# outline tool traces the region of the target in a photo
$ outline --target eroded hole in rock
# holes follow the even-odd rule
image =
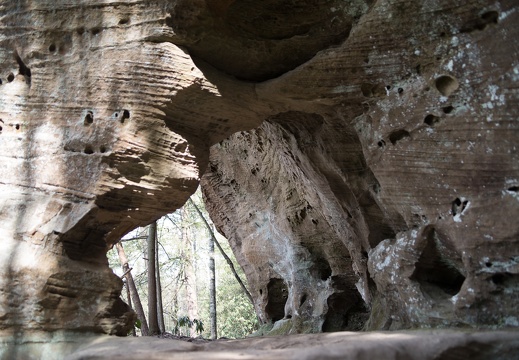
[[[440,121],[440,118],[434,115],[430,114],[424,118],[424,123],[430,126],[432,126]]]
[[[108,149],[104,146],[100,146],[100,153],[105,153],[107,150]]]
[[[86,147],[85,145],[84,152],[86,154],[93,154],[94,152],[93,148],[89,145],[87,145]]]
[[[459,85],[458,80],[453,77],[448,75],[444,75],[439,77],[435,80],[435,86],[438,91],[444,96],[449,96],[455,91],[458,89]]]
[[[482,19],[488,23],[493,23],[497,24],[499,17],[499,15],[497,11],[489,11],[487,12],[486,12],[481,15],[481,19]]]
[[[355,287],[348,283],[348,281],[345,277],[334,276],[332,279],[333,286],[337,291],[327,298],[328,311],[322,327],[322,332],[349,331],[361,331],[369,317],[369,312]]]
[[[87,125],[88,125],[92,124],[94,120],[93,113],[92,111],[88,111],[85,116],[84,120],[84,124]]]
[[[388,91],[387,87],[381,84],[376,84],[365,83],[361,84],[361,91],[364,97],[379,97],[387,95],[387,91]]]
[[[504,284],[508,277],[510,277],[510,274],[504,273],[499,273],[491,276],[491,282],[497,285],[501,285]]]
[[[367,97],[371,97],[372,95],[372,91],[373,85],[368,83],[363,83],[361,86],[361,91],[363,95],[363,96]]]
[[[123,110],[121,117],[120,122],[123,123],[128,119],[130,118],[130,112],[127,110]]]
[[[496,11],[488,11],[480,15],[480,17],[469,21],[464,24],[460,30],[461,34],[462,33],[472,32],[477,30],[482,31],[486,29],[490,24],[497,24],[499,19],[499,13]]]
[[[330,278],[332,274],[332,270],[327,260],[323,258],[317,258],[311,267],[311,271],[314,275],[316,277],[324,281],[325,281]]]
[[[182,142],[175,144],[173,142],[172,146],[174,146],[174,151],[180,153],[185,153],[185,152],[187,149],[187,142]]]
[[[306,301],[307,299],[307,294],[305,294],[307,293],[303,294],[300,300],[299,306],[301,307]]]
[[[397,92],[399,93],[397,94],[402,94],[404,92],[403,88],[398,88]]]
[[[518,192],[519,190],[519,186],[511,186],[513,187],[509,187],[507,190],[511,192]]]
[[[460,290],[465,279],[465,277],[457,268],[455,264],[455,260],[442,253],[439,248],[440,241],[436,235],[436,231],[432,228],[427,235],[426,240],[426,245],[421,254],[415,266],[415,269],[410,279],[419,283],[421,288],[424,293],[435,299],[439,299],[456,295]]]
[[[410,133],[407,131],[403,129],[399,130],[397,130],[393,132],[389,135],[389,139],[392,144],[395,145],[395,144],[403,139],[410,137]]]
[[[127,17],[123,17],[125,18],[121,18],[119,21],[119,25],[124,25],[129,23],[129,18]]]
[[[452,106],[447,106],[442,109],[445,114],[450,114],[454,109],[454,107]]]
[[[56,51],[56,46],[55,44],[51,44],[48,49],[50,53],[51,52],[52,53]]]
[[[285,307],[288,296],[288,289],[283,279],[275,278],[271,278],[267,286],[268,296],[268,301],[265,310],[267,317],[274,322],[283,319],[285,316]]]
[[[29,78],[31,77],[31,70],[26,65],[23,61],[18,54],[15,54],[15,57],[19,67],[19,74]]]
[[[379,194],[381,190],[381,186],[379,182],[378,181],[374,181],[371,185],[370,187],[373,191],[375,194]]]
[[[505,292],[509,289],[516,289],[519,285],[519,275],[508,272],[503,272],[499,273],[494,273],[489,279],[494,288],[489,293],[496,294],[505,291]]]
[[[307,212],[305,208],[301,209],[299,213],[296,214],[296,218],[297,217],[302,221],[306,218]]]
[[[462,213],[466,208],[468,204],[468,200],[464,199],[457,198],[453,201],[452,206],[452,212],[453,216],[455,216]]]
[[[91,29],[91,31],[92,35],[96,36],[97,35],[101,32],[101,28],[95,28]]]
[[[15,74],[11,73],[7,76],[7,81],[10,82],[14,81],[15,76],[13,75]]]
[[[20,125],[18,124],[16,124],[15,127],[16,130],[20,130]]]
[[[385,147],[386,143],[384,140],[379,140],[381,141],[378,141],[377,145],[382,148]]]

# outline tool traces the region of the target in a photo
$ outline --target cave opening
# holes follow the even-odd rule
[[[322,332],[351,331],[361,331],[364,327],[369,317],[369,311],[356,288],[350,284],[346,278],[333,275],[332,280],[336,292],[329,296],[327,300],[328,310],[322,328]]]
[[[466,277],[458,270],[454,260],[442,253],[438,245],[439,241],[433,229],[427,236],[427,243],[421,255],[418,260],[414,271],[410,279],[419,283],[423,292],[432,298],[438,299],[456,295],[460,290]]]
[[[275,322],[284,318],[285,316],[285,307],[288,297],[288,289],[283,279],[275,278],[271,278],[267,286],[268,296],[268,301],[265,310],[268,319],[270,319]]]
[[[326,281],[331,275],[332,277],[332,270],[327,260],[321,257],[318,257],[314,262],[311,268],[311,272],[315,274],[315,276],[323,281]]]

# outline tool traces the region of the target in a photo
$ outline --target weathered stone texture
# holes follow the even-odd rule
[[[518,108],[519,54],[516,48],[519,26],[519,8],[514,1],[482,1],[464,2],[442,1],[377,1],[356,21],[342,45],[322,51],[301,66],[279,78],[257,85],[256,92],[262,97],[285,105],[257,129],[240,133],[212,147],[210,165],[202,183],[208,207],[221,232],[230,238],[234,251],[247,274],[262,319],[267,322],[284,319],[273,327],[286,332],[349,329],[389,329],[439,326],[518,327],[519,317],[516,301],[519,289],[519,201]]]
[[[109,246],[127,232],[181,206],[194,191],[207,162],[209,146],[238,130],[254,127],[261,122],[262,105],[250,104],[256,99],[251,84],[242,84],[211,70],[202,73],[186,50],[173,44],[177,36],[168,24],[175,5],[167,1],[75,1],[0,1],[0,145],[1,159],[0,231],[2,235],[0,259],[0,330],[22,336],[33,330],[49,331],[63,329],[125,334],[134,317],[118,298],[122,282],[108,269],[105,254]]]
[[[519,161],[518,157],[519,7],[515,0],[433,1],[308,0],[302,1],[206,0],[100,1],[0,0],[0,235],[0,337],[9,336],[9,344],[25,343],[32,333],[55,331],[124,334],[134,316],[119,299],[121,283],[107,267],[106,250],[126,232],[183,205],[208,167],[203,183],[208,207],[221,232],[225,233],[246,273],[262,320],[277,322],[272,331],[289,332],[446,326],[519,327],[517,306],[519,262]]]
[[[87,339],[85,346],[66,357],[67,360],[93,359],[140,359],[144,357],[151,360],[157,359],[180,359],[184,360],[233,358],[256,359],[317,359],[321,360],[332,359],[356,360],[361,359],[427,360],[469,358],[476,360],[510,360],[515,359],[519,346],[519,338],[515,331],[477,332],[430,331],[414,331],[355,333],[347,332],[328,334],[310,334],[300,335],[213,341],[195,340],[191,343],[172,339],[103,337],[95,340]]]

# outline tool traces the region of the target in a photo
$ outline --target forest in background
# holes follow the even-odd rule
[[[218,242],[231,261],[237,274],[246,285],[246,278],[241,268],[235,259],[227,240],[216,231],[205,209],[199,188],[184,207],[157,220],[156,262],[158,270],[161,295],[163,314],[165,332],[176,335],[211,338],[210,289],[210,246],[211,234],[210,227]],[[228,263],[216,246],[214,250],[217,330],[218,337],[235,338],[243,338],[255,331],[259,325],[251,302],[243,289],[237,281]],[[146,318],[149,319],[148,306],[148,239],[150,226],[138,228],[123,237],[121,242]],[[127,292],[127,280],[115,245],[108,253],[109,263],[115,274],[121,277],[125,283],[122,293],[123,300],[128,303]],[[136,328],[137,334],[141,331]]]

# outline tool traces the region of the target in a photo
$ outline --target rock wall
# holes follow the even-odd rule
[[[135,316],[119,298],[122,283],[108,267],[105,253],[123,234],[139,225],[144,225],[181,206],[195,190],[206,165],[210,146],[237,131],[256,127],[263,118],[264,106],[256,101],[252,85],[238,82],[226,75],[209,68],[203,71],[196,65],[186,49],[175,45],[189,43],[173,30],[172,19],[182,4],[168,1],[83,1],[0,1],[0,175],[0,244],[0,340],[10,343],[24,343],[33,336],[34,341],[41,342],[40,332],[98,332],[125,335]]]
[[[58,331],[124,334],[134,316],[119,299],[121,283],[108,268],[105,253],[124,233],[183,205],[209,164],[203,187],[210,210],[221,231],[227,235],[248,276],[258,312],[264,321],[276,321],[279,332],[465,325],[482,326],[517,326],[518,239],[518,95],[519,67],[517,46],[519,10],[515,0],[435,1],[308,0],[302,1],[207,0],[99,1],[0,0],[0,188],[0,339],[18,349],[26,342],[62,341]]]
[[[270,333],[429,327],[519,327],[519,313],[515,302],[519,291],[519,194],[519,131],[519,53],[517,46],[519,7],[515,1],[395,1],[354,2],[335,4],[333,21],[346,21],[348,9],[355,7],[358,11],[340,45],[330,45],[300,66],[278,78],[256,85],[256,94],[277,107],[259,128],[234,135],[211,148],[210,164],[202,182],[208,209],[219,230],[230,239],[233,250],[247,275],[258,313],[265,323],[276,322]]]

